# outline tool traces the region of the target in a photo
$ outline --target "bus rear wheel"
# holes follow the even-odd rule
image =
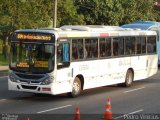
[[[70,92],[68,93],[69,97],[77,97],[81,92],[81,84],[82,86],[80,79],[77,77],[76,77],[73,83],[72,88],[72,92]]]
[[[134,76],[132,70],[131,69],[127,70],[124,86],[126,87],[130,87],[133,81]]]

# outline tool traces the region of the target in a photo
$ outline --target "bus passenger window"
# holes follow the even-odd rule
[[[131,37],[131,54],[135,54],[136,53],[135,48],[135,43],[136,45],[135,41],[135,37]]]
[[[141,54],[141,42],[140,37],[136,37],[136,54]]]
[[[76,47],[75,46],[72,50],[72,58],[74,59],[78,59],[78,51]]]
[[[125,40],[125,55],[130,55],[132,52],[131,46],[131,42],[130,39],[131,41],[130,37],[126,37]]]
[[[147,42],[147,53],[156,53],[156,37],[148,37]]]
[[[97,58],[98,56],[98,39],[86,39],[85,42],[85,46],[87,53],[87,58]]]
[[[100,57],[105,57],[106,56],[106,52],[105,49],[106,47],[105,40],[106,42],[105,38],[101,38],[100,41]]]
[[[83,39],[72,39],[72,60],[79,60],[84,58],[84,54],[83,45]]]
[[[106,57],[111,56],[111,39],[109,38],[100,38],[100,57]]]
[[[142,53],[146,53],[146,37],[141,37],[142,49]]]
[[[124,55],[124,38],[122,37],[120,37],[118,43],[118,55]]]
[[[118,56],[118,40],[119,39],[115,38],[113,40],[113,56]]]
[[[111,56],[111,39],[109,38],[107,39],[106,40],[106,44],[105,42],[106,46],[106,51],[105,52],[107,57],[110,56]]]

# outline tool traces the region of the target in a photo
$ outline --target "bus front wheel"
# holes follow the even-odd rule
[[[77,77],[76,77],[73,83],[72,88],[72,92],[70,92],[67,94],[71,97],[77,97],[81,92],[81,82],[79,78]]]
[[[130,87],[133,81],[134,76],[132,70],[131,69],[127,70],[124,86],[126,87]]]

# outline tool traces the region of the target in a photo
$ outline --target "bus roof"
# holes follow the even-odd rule
[[[133,24],[140,24],[153,25],[159,25],[160,23],[159,22],[151,21],[136,21],[138,22],[133,22]]]
[[[63,30],[69,29],[73,30],[86,31],[96,32],[97,31],[119,31],[124,30],[124,29],[118,26],[110,26],[96,25],[88,25],[84,26],[70,25],[66,25],[59,28]]]
[[[47,33],[56,34],[57,36],[61,38],[72,37],[90,37],[99,37],[116,36],[126,36],[143,35],[156,35],[156,32],[152,31],[137,30],[131,29],[125,29],[118,26],[108,26],[92,25],[79,26],[75,25],[66,25],[68,26],[63,26],[59,28],[50,28],[34,29],[30,29],[18,30],[15,32],[23,32],[36,33],[34,32]]]
[[[127,24],[120,27],[125,28],[129,28],[138,29],[136,28],[143,30],[149,30],[151,26],[152,27],[154,25],[146,24],[138,24],[134,23],[136,24]]]
[[[159,22],[149,21],[137,21],[139,22],[135,22],[130,24],[126,24],[121,26],[123,28],[129,28],[138,29],[136,28],[143,30],[149,30],[154,27],[159,28],[160,28],[160,23]]]

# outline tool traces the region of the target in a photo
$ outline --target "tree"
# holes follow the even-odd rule
[[[78,13],[83,14],[84,16],[84,20],[86,24],[92,24],[109,25],[120,25],[124,24],[141,20],[155,20],[155,12],[153,8],[153,0],[113,0],[74,0],[74,4],[78,7]]]
[[[156,20],[160,22],[160,0],[154,0],[154,11],[156,18]]]
[[[83,14],[84,16],[84,17],[86,24],[91,24],[108,25],[118,25],[118,21],[120,21],[120,20],[123,15],[123,9],[121,4],[122,3],[120,2],[124,0],[85,0],[87,1],[83,0],[84,1],[80,0],[74,0],[74,4],[78,7],[78,13]]]
[[[0,36],[3,41],[2,50],[3,48],[3,55],[6,56],[6,41],[9,35],[10,37],[11,33],[17,29],[29,28],[33,28],[48,27],[51,22],[50,11],[51,13],[52,8],[51,4],[52,0],[39,0],[37,3],[37,0],[1,0],[0,3],[0,19],[1,17],[0,26]]]
[[[57,16],[58,22],[57,20],[58,26],[67,25],[79,25],[84,24],[84,18],[82,14],[78,14],[77,12],[77,8],[74,6],[73,1],[74,0],[58,0],[58,9],[57,7],[58,11]]]
[[[153,3],[153,0],[146,0],[148,1],[144,0],[123,0],[122,3],[123,9],[124,7],[125,14],[120,23],[121,24],[125,24],[137,21],[139,21],[146,20],[144,21],[150,20],[152,21],[153,20],[154,22],[155,18]]]
[[[0,24],[0,37],[3,41],[2,48],[2,53],[5,59],[6,57],[6,42],[7,38],[15,28],[14,25],[15,19],[15,14],[16,16],[15,12],[14,15],[11,16],[12,13],[13,15],[13,12],[16,7],[17,7],[15,3],[15,2],[11,1],[7,0],[9,1],[1,0],[0,3],[0,15],[1,19]],[[15,1],[17,2],[19,1]]]

